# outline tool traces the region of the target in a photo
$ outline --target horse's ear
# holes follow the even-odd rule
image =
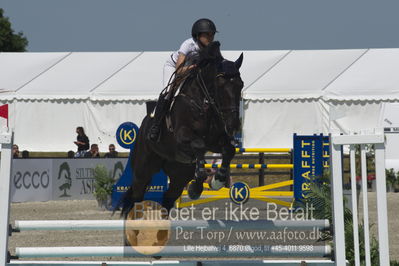
[[[241,66],[243,61],[243,53],[241,53],[240,57],[235,61],[235,65],[238,70]]]

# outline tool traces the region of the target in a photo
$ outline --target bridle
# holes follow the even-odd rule
[[[239,112],[239,107],[235,106],[236,105],[228,106],[221,106],[223,107],[218,106],[214,99],[209,92],[204,80],[203,77],[201,69],[197,72],[197,78],[199,86],[201,90],[204,95],[205,99],[208,103],[212,110],[215,112],[218,122],[222,124],[224,130],[227,136],[229,136],[225,120],[223,114],[228,114],[235,113]],[[225,78],[226,76],[230,78],[236,77],[238,75],[226,75],[226,73],[221,72],[216,75],[216,78]]]
[[[222,112],[220,113],[224,114],[222,113],[227,114],[239,112],[239,106],[235,106],[234,104],[230,106],[224,106],[217,108]],[[218,78],[224,78],[226,79],[231,78],[229,79],[234,78],[240,76],[239,74],[232,75],[228,75],[224,73],[220,73],[215,77]]]

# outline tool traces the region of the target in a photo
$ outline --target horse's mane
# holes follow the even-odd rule
[[[237,68],[236,63],[225,59],[222,55],[220,49],[220,43],[217,41],[211,43],[207,46],[200,50],[197,66],[198,64],[199,68],[205,67],[210,64],[214,64],[217,68],[218,73],[221,73],[226,76],[230,77],[240,75],[238,67]]]
[[[205,68],[212,64],[218,69],[219,69],[224,59],[220,51],[220,43],[217,41],[211,42],[208,46],[204,47],[199,51],[198,55],[190,59],[190,64],[194,64],[198,67],[193,68],[181,75],[175,75],[181,80],[185,80],[196,79],[197,75],[200,70]],[[188,62],[180,65],[180,68],[184,67]],[[177,70],[174,72],[176,73],[179,71]],[[176,81],[172,81],[172,83],[174,82]]]
[[[210,63],[214,63],[218,64],[219,63],[224,59],[220,51],[220,42],[216,41],[212,42],[207,46],[203,48],[199,51],[198,63],[197,63],[199,67],[203,66]]]

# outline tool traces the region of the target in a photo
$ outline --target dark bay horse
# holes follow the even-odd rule
[[[147,139],[147,135],[153,121],[148,114],[142,122],[132,160],[132,166],[134,173],[133,189],[129,190],[124,198],[122,214],[127,215],[135,203],[143,200],[146,189],[150,182],[152,175],[163,169],[170,180],[169,187],[165,193],[162,206],[169,212],[187,184],[195,178],[190,188],[191,197],[199,197],[203,189],[202,185],[206,175],[198,166],[204,162],[204,156],[207,151],[221,153],[223,158],[222,165],[218,170],[212,183],[212,188],[219,189],[226,184],[229,174],[229,165],[235,154],[235,148],[233,144],[233,135],[240,128],[239,113],[239,108],[243,83],[241,79],[239,70],[243,59],[243,54],[234,62],[226,60],[221,55],[219,42],[214,42],[201,50],[196,67],[185,80],[167,116],[168,123],[162,123],[160,141],[155,143]]]

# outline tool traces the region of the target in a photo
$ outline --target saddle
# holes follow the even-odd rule
[[[151,116],[153,118],[159,123],[163,123],[164,119],[166,127],[169,132],[174,132],[171,121],[170,112],[175,102],[177,96],[179,95],[180,91],[188,77],[191,75],[192,71],[179,75],[178,75],[174,74],[173,81],[169,82],[168,86],[164,88],[159,97],[157,106],[152,113]],[[158,106],[160,100],[162,103]],[[160,132],[159,136],[163,133]],[[158,107],[160,107],[159,109],[158,111]]]
[[[173,132],[172,122],[171,119],[170,112],[172,109],[175,102],[177,96],[179,95],[180,91],[184,84],[188,76],[188,75],[181,76],[183,77],[177,76],[175,79],[171,87],[165,96],[169,104],[168,110],[165,116],[165,119],[166,127],[168,131]]]

